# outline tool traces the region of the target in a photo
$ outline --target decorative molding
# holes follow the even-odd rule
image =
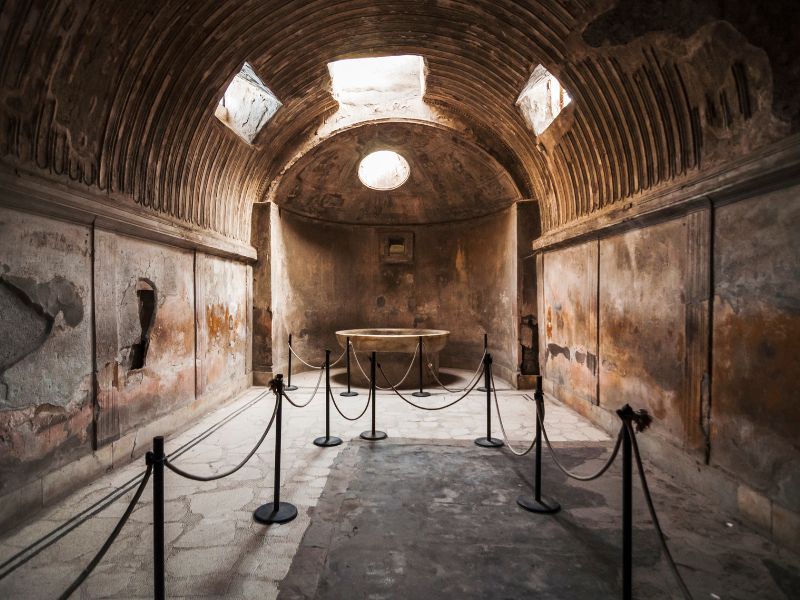
[[[760,149],[745,157],[731,161],[720,167],[709,170],[693,178],[648,192],[627,203],[611,205],[564,227],[552,231],[534,241],[532,247],[535,253],[614,234],[628,229],[641,227],[680,216],[707,207],[709,202],[718,205],[737,201],[800,182],[800,135],[795,135]]]
[[[246,262],[254,262],[257,258],[256,250],[251,246],[216,233],[196,230],[162,215],[144,211],[138,205],[108,196],[78,191],[65,185],[48,181],[35,176],[25,176],[5,170],[0,170],[0,206],[37,214],[79,224],[95,223],[96,227],[182,248],[195,249],[209,254]]]

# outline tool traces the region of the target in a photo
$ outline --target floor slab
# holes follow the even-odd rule
[[[321,540],[326,535],[316,507],[323,492],[346,494],[349,486],[369,504],[374,520],[384,511],[405,510],[410,518],[432,514],[441,528],[443,558],[466,549],[476,558],[482,545],[525,549],[525,527],[508,540],[498,531],[479,542],[478,527],[482,510],[509,512],[521,523],[531,522],[514,504],[514,495],[530,481],[531,457],[516,459],[506,450],[480,449],[471,440],[486,433],[486,395],[475,391],[447,410],[429,411],[414,408],[388,390],[377,394],[377,427],[389,433],[389,440],[371,445],[357,437],[369,427],[369,412],[357,422],[345,421],[332,406],[331,433],[344,439],[342,446],[321,449],[310,442],[324,433],[325,406],[320,391],[305,409],[284,404],[281,498],[298,506],[298,518],[289,524],[265,526],[253,520],[253,510],[273,498],[274,431],[247,465],[230,477],[212,482],[192,482],[167,471],[165,483],[167,597],[172,598],[276,598],[283,588],[299,547],[316,554],[321,565],[333,555]],[[274,397],[263,388],[252,388],[229,404],[201,418],[186,431],[165,440],[168,454],[237,411],[243,411],[175,461],[181,468],[200,474],[220,473],[244,459],[262,433],[273,408]],[[0,598],[38,599],[54,598],[82,571],[114,526],[132,494],[129,494],[0,581]],[[114,546],[74,598],[152,598],[152,501],[149,487]],[[0,537],[0,563],[140,472],[144,461],[140,460],[110,473]],[[381,507],[381,497],[369,498],[368,479],[353,478],[342,466],[371,447],[397,453],[394,486],[399,497],[417,488],[416,500],[428,512],[416,512],[395,503]],[[724,528],[725,517],[717,515],[715,523],[722,530],[718,553],[748,565],[751,555],[738,552],[743,543],[761,544],[773,579],[796,584],[797,565],[764,540],[743,527]],[[599,454],[610,444],[609,437],[578,414],[555,402],[547,401],[547,428],[553,441],[600,445]],[[498,380],[498,400],[507,436],[516,448],[526,447],[533,435],[534,404],[528,397]],[[560,499],[577,518],[586,513],[610,530],[617,526],[612,497],[596,491],[579,495],[583,503],[572,502],[574,491],[567,487]],[[594,557],[592,544],[602,544],[577,521],[570,526],[575,556]],[[320,376],[310,371],[292,376],[299,389],[289,394],[298,405],[311,398]],[[356,397],[342,397],[343,386],[337,383],[333,392],[340,410],[350,417],[361,412],[368,396],[363,388]],[[375,548],[376,572],[392,568],[401,559],[391,544]],[[524,572],[532,558],[516,554],[501,561],[492,558],[493,569]],[[430,408],[445,405],[460,395],[432,389],[432,397],[412,401]],[[463,387],[473,373],[444,369],[450,387]],[[411,443],[410,466],[416,465],[414,486],[405,478],[405,449]],[[684,502],[686,509],[703,516],[707,509],[702,498]],[[693,525],[667,519],[666,530],[694,529]],[[703,546],[694,533],[686,538],[686,553]],[[326,598],[345,593],[330,579]],[[378,467],[360,458],[364,478]],[[494,411],[492,434],[504,438]],[[461,497],[474,501],[475,523]],[[612,549],[618,536],[609,533],[607,544]],[[607,562],[607,572],[612,579],[614,564]],[[459,489],[471,482],[467,497]],[[334,373],[334,381],[342,382],[341,370]],[[584,562],[564,561],[578,569]],[[675,495],[667,489],[669,502],[676,502]],[[428,455],[442,453],[439,463]],[[485,483],[494,478],[491,490]]]

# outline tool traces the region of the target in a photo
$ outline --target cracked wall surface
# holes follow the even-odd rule
[[[800,237],[800,189],[796,186],[717,206],[710,203],[683,216],[544,253],[542,262],[544,287],[539,313],[542,324],[541,350],[546,389],[613,432],[619,427],[614,411],[627,403],[648,410],[654,416],[652,458],[686,475],[709,465],[724,474],[729,485],[718,484],[712,473],[704,484],[722,503],[737,509],[751,522],[792,546],[800,529],[800,479],[797,468],[800,458],[797,432],[800,428],[800,386],[795,375],[800,371],[800,286]]]
[[[0,319],[0,331],[4,332],[0,384],[0,495],[6,494],[29,476],[30,471],[43,470],[76,456],[91,443],[92,398],[91,389],[91,257],[90,232],[88,228],[31,216],[0,208]]]
[[[115,439],[133,429],[193,400],[195,393],[195,339],[193,253],[103,231],[96,231],[96,242],[98,249],[95,271],[97,313],[98,417],[101,442]],[[141,279],[148,281],[157,290],[155,320],[152,325],[147,361],[143,369],[133,369],[131,362],[131,350],[141,339],[137,285]]]
[[[191,416],[193,412],[231,397],[248,384],[251,300],[250,266],[112,232],[0,208],[0,451],[0,528],[19,511],[38,507],[106,469],[140,455],[150,444],[149,435],[167,433],[182,425],[172,415]],[[134,351],[142,342],[141,292],[153,288],[156,306],[147,329],[147,356],[141,368],[136,368]],[[199,288],[202,311],[194,296]]]

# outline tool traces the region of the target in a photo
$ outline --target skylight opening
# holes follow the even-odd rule
[[[554,75],[540,64],[534,70],[531,76],[516,103],[524,117],[537,136],[542,134],[549,126],[563,109],[571,102],[572,98]]]
[[[410,166],[403,156],[395,152],[387,150],[381,150],[369,154],[361,161],[358,171],[358,177],[365,186],[375,190],[393,190],[403,185],[408,179],[410,175]]]
[[[425,68],[424,59],[417,55],[399,55],[393,56],[347,59],[327,63],[332,82],[332,94],[340,105],[381,105],[422,97],[425,92]]]
[[[275,114],[282,104],[257,75],[250,64],[245,62],[241,70],[233,79],[220,100],[215,111],[215,116],[226,126],[233,131],[248,144],[252,144],[255,138],[264,126]]]

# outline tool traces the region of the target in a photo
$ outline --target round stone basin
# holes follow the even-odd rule
[[[357,329],[341,330],[336,332],[337,339],[342,349],[346,348],[348,336],[356,352],[381,352],[414,353],[421,336],[425,351],[430,354],[437,353],[443,349],[446,344],[450,332],[445,330],[425,329],[379,328]]]

